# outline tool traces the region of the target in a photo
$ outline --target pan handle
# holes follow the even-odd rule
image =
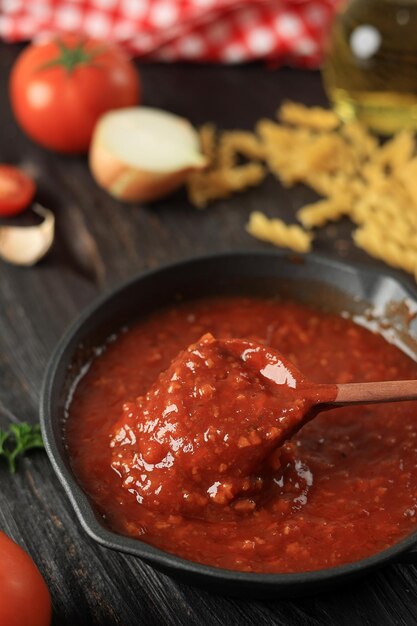
[[[412,564],[417,565],[417,544],[410,549],[397,554],[393,560],[394,563],[399,564]]]

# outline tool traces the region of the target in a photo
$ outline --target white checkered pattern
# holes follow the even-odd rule
[[[325,37],[340,0],[0,0],[0,37],[10,42],[41,38],[61,32],[74,32],[88,36],[117,42],[136,56],[165,61],[195,61],[233,63],[262,59],[275,64],[284,63],[304,67],[317,67],[321,61]]]

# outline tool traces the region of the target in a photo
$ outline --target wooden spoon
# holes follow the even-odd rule
[[[337,390],[335,399],[330,403],[332,407],[359,404],[377,403],[394,402],[410,400],[417,400],[417,380],[398,380],[396,381],[364,382],[358,383],[347,383],[335,385]]]
[[[288,386],[288,378],[280,381],[271,376],[271,365],[267,376],[268,361],[272,364],[276,361],[279,370],[288,370],[295,382],[293,388],[297,397],[305,403],[304,416],[295,424],[290,424],[284,435],[283,439],[289,439],[304,425],[324,410],[351,405],[417,400],[417,380],[400,380],[388,381],[327,384],[314,383],[306,379],[302,373],[285,357],[276,350],[257,343],[239,339],[215,339],[220,349],[242,360],[248,366],[262,376],[269,378],[275,387],[277,393],[282,394],[284,386]]]

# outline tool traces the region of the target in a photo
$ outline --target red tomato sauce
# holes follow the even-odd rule
[[[240,408],[238,394],[249,395],[254,380],[235,380],[233,385],[224,385],[218,408],[205,401],[211,412],[200,415],[204,422],[195,431],[201,439],[195,454],[212,454],[214,442],[229,435],[234,443],[232,456],[225,455],[225,475],[232,480],[232,495],[221,483],[212,492],[221,499],[216,502],[202,487],[201,477],[190,489],[189,478],[197,462],[192,450],[182,457],[171,477],[166,467],[152,474],[148,468],[172,447],[168,424],[180,424],[167,418],[168,430],[159,434],[160,444],[156,446],[151,424],[143,421],[143,409],[167,409],[168,386],[174,372],[176,355],[208,332],[219,338],[238,337],[262,343],[284,354],[311,382],[336,383],[417,378],[417,364],[383,338],[338,315],[324,313],[295,303],[253,298],[220,297],[179,304],[150,316],[116,337],[94,361],[77,386],[69,410],[66,434],[73,469],[86,493],[91,497],[108,527],[194,561],[235,570],[263,572],[297,572],[326,568],[361,559],[388,547],[415,530],[417,517],[417,408],[415,402],[348,407],[322,413],[268,459],[268,464],[257,477],[239,454],[239,437],[257,437],[256,428],[240,432],[238,416],[259,415],[247,397]],[[148,431],[136,450],[149,466],[142,476],[133,453],[132,436],[139,440],[146,423]],[[233,411],[233,421],[221,420],[222,397]],[[153,401],[150,392],[159,386],[165,401],[164,406]],[[205,482],[215,478],[218,457],[214,454]],[[183,506],[186,491],[198,499],[188,508]],[[197,389],[211,394],[203,379]],[[249,475],[251,481],[246,491],[242,486]],[[181,430],[179,438],[186,438],[190,432]],[[154,489],[145,489],[148,479]],[[237,483],[241,497],[235,498]],[[155,497],[158,485],[163,487]]]

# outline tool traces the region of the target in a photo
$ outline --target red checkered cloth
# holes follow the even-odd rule
[[[236,63],[259,59],[277,63],[286,63],[302,67],[317,67],[321,62],[325,37],[340,0],[0,0],[0,37],[9,43],[39,38],[62,32],[75,32],[83,35],[117,42],[136,56],[163,61],[194,61]]]

